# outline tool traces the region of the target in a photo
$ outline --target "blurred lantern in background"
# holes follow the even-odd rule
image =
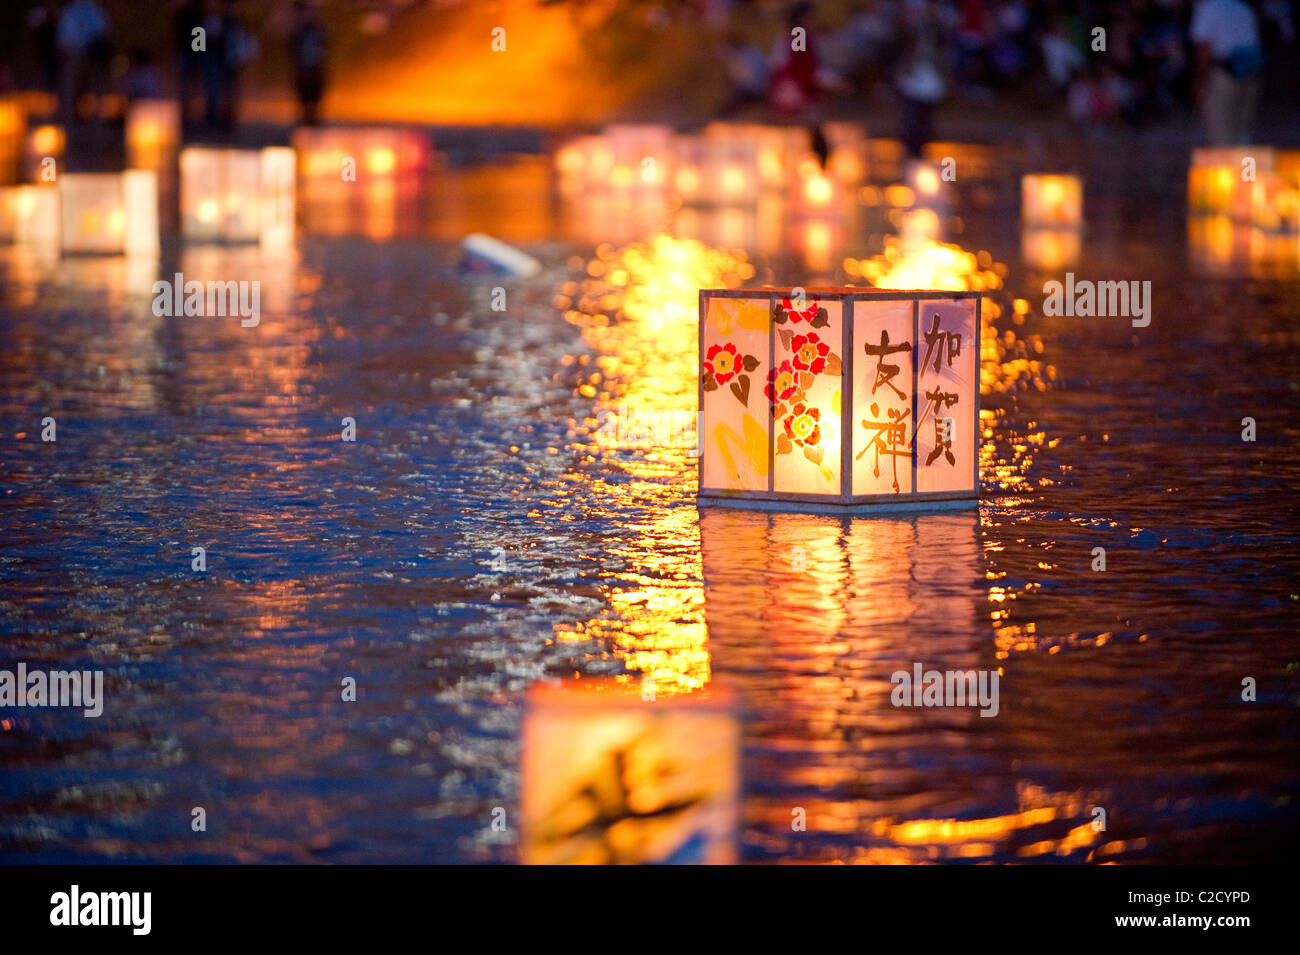
[[[171,165],[179,148],[181,136],[180,104],[173,100],[139,100],[132,103],[127,112],[125,134],[128,165],[132,168],[151,169],[160,172]]]
[[[1021,224],[1028,227],[1078,228],[1083,225],[1082,190],[1081,180],[1077,176],[1062,174],[1025,174],[1021,180]]]
[[[1039,228],[1021,227],[1021,257],[1027,266],[1040,272],[1056,272],[1075,267],[1079,261],[1082,247],[1082,231],[1075,228]]]
[[[840,121],[826,123],[822,128],[829,147],[826,170],[835,180],[849,186],[857,186],[866,181],[868,166],[868,139],[862,127],[856,123]]]
[[[61,230],[59,189],[33,185],[22,185],[0,189],[0,239],[22,244],[40,245],[57,249],[60,241]]]
[[[293,133],[292,144],[298,155],[301,173],[306,177],[361,182],[381,179],[423,176],[430,170],[432,161],[432,145],[424,133],[416,129],[379,127],[299,127]]]
[[[157,182],[155,172],[148,170],[128,170],[122,173],[61,174],[58,178],[58,186],[62,228],[61,246],[64,253],[90,253],[144,255],[157,255],[159,246]]]
[[[604,136],[609,148],[612,161],[607,184],[615,189],[643,192],[663,191],[672,180],[672,167],[674,156],[675,133],[669,126],[644,124],[617,124],[606,127]]]
[[[979,315],[980,295],[973,292],[892,292],[848,288],[805,292],[801,290],[702,291],[700,301],[700,501],[711,503],[759,507],[809,505],[828,509],[933,506],[938,502],[968,502],[977,497]]]
[[[24,177],[28,182],[54,184],[58,172],[62,172],[60,165],[66,150],[66,137],[64,128],[56,125],[45,124],[32,128],[27,137],[24,166]],[[44,164],[47,158],[55,161],[52,172],[42,176],[43,170],[50,168]]]
[[[1227,215],[1243,223],[1251,221],[1252,215],[1253,185],[1264,175],[1275,171],[1275,154],[1273,148],[1261,146],[1194,149],[1188,175],[1188,202],[1190,211],[1197,214]]]
[[[673,188],[683,203],[693,205],[751,205],[757,203],[762,189],[759,165],[759,149],[755,142],[748,140],[729,140],[705,136],[683,136],[678,138]]]
[[[20,99],[15,96],[0,96],[0,185],[14,184],[20,181],[23,151],[26,134],[26,112]]]
[[[184,238],[210,241],[257,242],[270,246],[292,244],[295,201],[296,156],[293,149],[286,147],[269,147],[259,150],[244,150],[186,146],[180,154],[181,186],[181,227]]]
[[[941,219],[949,213],[951,200],[949,184],[943,177],[943,171],[940,164],[924,160],[910,160],[905,163],[903,180],[912,197],[911,204],[913,208],[932,209]]]
[[[525,864],[727,864],[736,862],[740,815],[740,733],[733,694],[715,686],[694,695],[656,695],[654,686],[584,680],[560,686],[534,686],[528,693],[522,740],[521,859]]]
[[[790,184],[791,172],[799,161],[810,154],[810,140],[807,130],[797,127],[774,126],[751,123],[713,122],[704,129],[705,138],[726,143],[749,143],[755,148],[760,187],[765,190],[784,191]]]

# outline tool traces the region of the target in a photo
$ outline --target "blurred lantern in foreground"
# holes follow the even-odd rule
[[[1025,174],[1021,180],[1021,194],[1022,198],[1021,219],[1022,225],[1030,227],[1079,227],[1083,225],[1082,204],[1082,184],[1078,176],[1059,174]]]
[[[60,241],[61,228],[59,189],[32,185],[24,185],[0,189],[0,238],[16,243],[57,247]]]
[[[808,506],[832,510],[951,506],[977,498],[980,294],[975,292],[897,292],[842,288],[827,290],[704,290],[700,297],[700,502],[756,507]]]
[[[399,178],[425,175],[431,164],[432,150],[429,138],[420,130],[405,128],[371,127],[299,127],[293,133],[292,144],[298,155],[302,174],[306,177],[321,177],[360,182],[384,178]]]
[[[1253,184],[1261,177],[1275,171],[1275,152],[1271,147],[1260,146],[1194,149],[1188,176],[1188,205],[1193,213],[1203,214],[1228,215],[1244,223],[1251,220]]]
[[[61,161],[66,149],[66,135],[62,126],[46,124],[32,128],[27,138],[24,175],[28,182],[55,182],[55,176],[49,173],[42,177],[42,171],[51,167],[44,164],[46,159],[53,159],[57,165]],[[54,174],[60,171],[56,164],[53,170]]]
[[[158,206],[156,173],[149,170],[128,170],[121,173],[60,174],[58,184],[62,229],[62,248],[65,253],[93,253],[142,255],[157,254],[159,247]]]
[[[1023,261],[1029,268],[1044,272],[1055,272],[1074,267],[1079,261],[1082,245],[1082,231],[1076,228],[1033,228],[1025,226],[1021,231],[1021,253]]]
[[[181,135],[180,102],[172,100],[138,100],[129,107],[126,120],[125,133],[128,163],[133,168],[161,170],[169,166],[179,147]]]
[[[653,687],[585,680],[559,687],[534,686],[528,694],[522,746],[522,861],[529,864],[604,863],[728,864],[736,861],[739,819],[740,735],[733,695],[716,687],[697,694],[656,696]]]
[[[181,227],[184,238],[215,241],[258,242],[266,246],[285,246],[292,243],[294,224],[296,159],[293,148],[270,147],[259,150],[222,149],[202,147],[187,147],[181,151]]]

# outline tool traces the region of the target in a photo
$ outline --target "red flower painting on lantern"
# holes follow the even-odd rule
[[[749,373],[754,371],[759,365],[758,359],[751,355],[743,355],[731,341],[720,344],[714,344],[707,351],[703,365],[703,387],[705,391],[712,391],[723,385],[730,384],[730,390],[742,404],[747,405],[750,385]]]

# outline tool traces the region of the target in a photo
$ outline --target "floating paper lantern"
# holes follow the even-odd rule
[[[675,171],[673,181],[674,190],[684,203],[702,205],[749,205],[757,202],[762,190],[758,144],[749,140],[729,140],[704,136],[684,136],[678,138]]]
[[[1021,181],[1022,202],[1021,219],[1023,225],[1031,227],[1079,227],[1083,224],[1082,207],[1082,182],[1077,176],[1060,174],[1025,174]]]
[[[351,169],[357,181],[425,175],[431,165],[432,151],[429,139],[423,132],[413,129],[378,127],[300,127],[293,132],[292,144],[298,155],[302,174],[307,177],[330,177],[342,181],[346,170]]]
[[[26,112],[20,99],[15,96],[0,97],[0,184],[17,183],[20,179],[24,142],[26,135]]]
[[[760,187],[765,190],[782,191],[789,187],[792,171],[798,162],[810,154],[810,140],[807,130],[802,128],[746,123],[714,122],[705,127],[704,136],[709,139],[722,142],[751,144],[756,151]]]
[[[181,136],[181,114],[179,101],[160,100],[139,100],[131,104],[127,113],[125,130],[128,164],[133,168],[161,170],[170,166],[179,147]]]
[[[1075,228],[1025,228],[1021,230],[1021,255],[1026,265],[1033,269],[1044,272],[1056,272],[1074,267],[1079,261],[1082,248],[1082,231]]]
[[[50,124],[45,124],[32,128],[27,137],[25,160],[25,178],[31,182],[42,181],[42,173],[45,168],[44,161],[48,158],[54,159],[56,163],[61,162],[66,149],[66,135],[63,127]],[[60,170],[55,166],[55,174]]]
[[[65,253],[93,253],[143,255],[157,253],[159,245],[157,183],[155,174],[148,170],[128,170],[122,173],[61,174],[58,185],[62,227],[62,248]]]
[[[1290,234],[1300,231],[1300,183],[1279,173],[1266,172],[1259,175],[1256,182],[1251,184],[1252,209],[1252,224],[1268,232]]]
[[[259,150],[247,150],[189,147],[181,151],[181,233],[188,239],[239,242],[260,242],[265,245],[282,245],[292,242],[295,199],[296,156],[293,149],[286,147],[269,147]]]
[[[522,746],[522,861],[529,864],[679,863],[727,864],[735,862],[739,823],[740,735],[733,694],[711,687],[704,693],[685,695],[656,694],[654,687],[585,680],[562,687],[534,687],[528,694]]]
[[[923,160],[909,160],[904,167],[904,183],[911,194],[911,207],[932,209],[938,215],[943,216],[948,213],[950,202],[949,180],[945,180],[943,168],[940,164]]]
[[[933,506],[938,503],[970,501],[977,497],[979,310],[978,292],[900,292],[845,288],[817,291],[788,290],[702,291],[700,299],[700,502],[762,507],[864,508]]]
[[[609,184],[615,188],[648,191],[662,190],[672,180],[675,134],[669,126],[645,124],[614,124],[605,129],[605,138],[609,145],[613,160],[613,166],[609,173]]]
[[[56,249],[60,242],[61,230],[59,189],[49,186],[22,185],[0,189],[0,237],[16,243],[46,246]]]
[[[822,130],[830,150],[827,158],[826,171],[838,181],[849,186],[857,186],[866,180],[868,166],[868,139],[862,127],[857,123],[837,121],[824,124]]]
[[[1262,176],[1275,171],[1275,151],[1268,146],[1197,149],[1193,151],[1188,177],[1188,201],[1191,211],[1198,214],[1228,215],[1242,222],[1250,222],[1252,214],[1253,184]]]

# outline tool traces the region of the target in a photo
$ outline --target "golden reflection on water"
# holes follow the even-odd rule
[[[628,483],[598,483],[612,507],[658,501],[663,505],[652,527],[627,527],[643,536],[625,551],[632,570],[617,575],[620,582],[632,578],[638,585],[608,584],[604,589],[613,614],[555,631],[559,640],[607,639],[627,666],[664,694],[702,688],[710,679],[693,509],[666,506],[683,497],[680,475],[690,467],[698,393],[697,305],[699,288],[737,286],[755,275],[744,253],[716,250],[698,242],[661,235],[617,250],[603,244],[583,267],[587,278],[566,282],[555,302],[595,354],[578,386],[579,393],[596,401],[577,448],[603,457],[633,479]],[[663,444],[635,454],[615,453],[630,431],[641,428],[645,434],[668,435]],[[569,356],[570,366],[582,366],[583,356]]]

